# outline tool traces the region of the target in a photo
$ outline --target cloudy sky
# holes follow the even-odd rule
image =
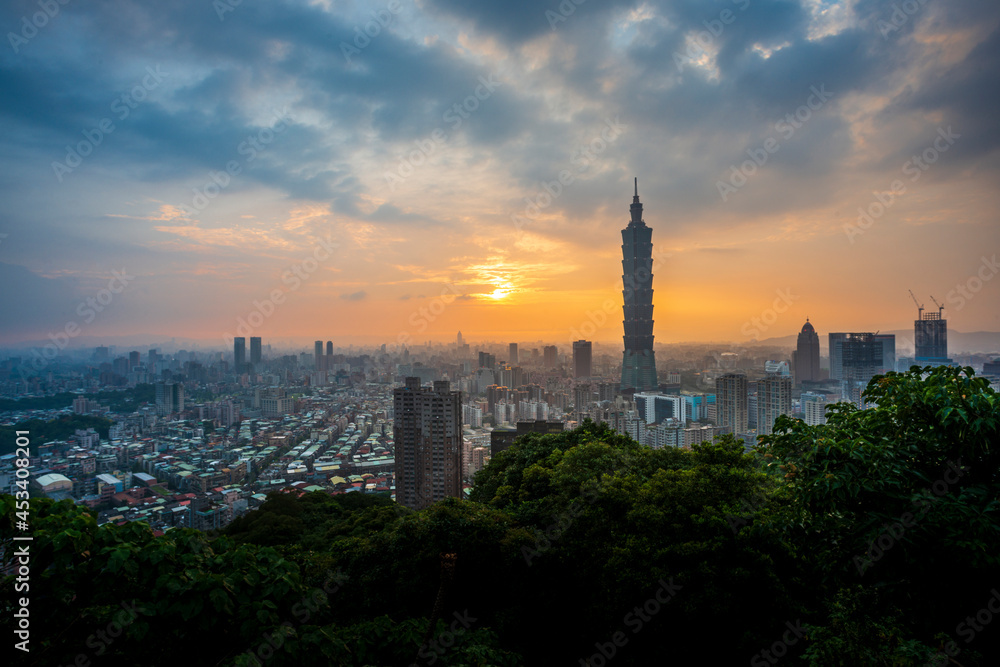
[[[453,339],[458,329],[471,339],[568,341],[580,337],[621,341],[621,238],[636,176],[655,248],[655,332],[658,341],[745,340],[792,334],[809,316],[819,331],[911,328],[915,310],[907,288],[931,309],[930,294],[944,304],[951,329],[1000,331],[1000,224],[1000,4],[980,1],[664,0],[503,1],[397,0],[390,2],[221,0],[13,2],[0,5],[0,96],[0,282],[0,344],[45,337],[70,325],[74,337],[143,334],[222,340],[238,330],[273,339],[385,342]]]

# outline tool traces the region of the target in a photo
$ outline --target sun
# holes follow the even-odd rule
[[[487,294],[486,296],[494,300],[498,301],[503,299],[509,296],[513,291],[509,285],[503,285],[505,286],[498,287],[491,293]]]

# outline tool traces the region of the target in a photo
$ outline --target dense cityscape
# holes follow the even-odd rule
[[[897,356],[895,334],[830,332],[822,358],[819,335],[810,321],[804,322],[793,349],[765,346],[721,348],[697,345],[660,347],[660,369],[654,361],[652,229],[645,224],[636,182],[629,223],[623,231],[624,350],[620,364],[611,347],[581,339],[567,345],[467,342],[459,331],[454,343],[417,346],[383,344],[375,349],[342,349],[318,339],[310,351],[273,350],[259,336],[234,336],[232,351],[120,351],[104,346],[48,359],[35,347],[32,357],[11,357],[1,362],[3,395],[8,399],[1,423],[9,430],[27,428],[35,420],[71,425],[81,415],[96,423],[34,447],[30,480],[35,492],[57,500],[68,498],[99,511],[99,522],[145,521],[159,531],[178,526],[207,530],[219,529],[264,502],[270,492],[387,493],[404,506],[419,510],[447,497],[464,498],[477,473],[520,434],[569,431],[590,419],[651,448],[685,448],[730,433],[749,451],[783,414],[813,426],[825,423],[826,406],[844,401],[863,409],[872,406],[863,393],[874,376],[915,367],[969,366],[1000,389],[1000,349],[949,357],[948,326],[943,305],[929,311],[910,293],[917,308],[911,356]],[[0,480],[4,492],[16,492],[15,455],[4,452]],[[52,408],[17,410],[19,402],[52,404]]]
[[[661,664],[770,667],[994,667],[1000,663],[1000,165],[1000,3],[969,0],[383,0],[9,1],[0,6],[0,618],[14,666],[36,667],[645,667]]]

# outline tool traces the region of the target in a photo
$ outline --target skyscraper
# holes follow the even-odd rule
[[[573,343],[574,377],[579,378],[591,377],[592,373],[592,341],[578,340]]]
[[[543,363],[546,368],[555,368],[558,364],[558,348],[553,345],[543,347]]]
[[[939,307],[938,313],[923,312],[922,308],[918,308],[918,319],[914,321],[915,361],[919,364],[926,362],[933,362],[946,363],[950,361],[947,356],[947,320],[943,318],[943,307]]]
[[[508,364],[515,366],[519,363],[518,347],[518,343],[510,343],[509,346],[508,360]]]
[[[872,378],[881,372],[883,365],[882,355],[883,351],[883,343],[870,333],[849,333],[843,343],[841,356],[842,374],[842,400],[852,402],[860,408],[866,408],[866,403],[862,397],[863,392]]]
[[[796,350],[793,357],[795,369],[795,383],[818,381],[820,377],[819,352],[819,338],[808,318],[798,335]]]
[[[775,374],[769,374],[764,378],[757,381],[757,435],[766,435],[772,433],[774,423],[778,416],[791,414],[792,384],[791,378]]]
[[[327,341],[326,344],[326,355],[328,356],[332,356],[333,354],[333,345],[332,341]]]
[[[243,372],[246,361],[246,341],[245,337],[234,337],[234,371],[239,374]]]
[[[261,337],[250,337],[250,362],[256,370],[262,360],[262,356]]]
[[[716,417],[717,425],[731,428],[733,433],[737,435],[744,433],[748,430],[748,384],[746,375],[741,373],[728,373],[716,379]]]
[[[895,338],[893,334],[851,333],[830,333],[829,337],[830,363],[830,378],[842,381],[863,382],[858,391],[854,392],[857,398],[848,398],[848,387],[841,385],[844,390],[843,400],[849,400],[859,405],[860,392],[874,375],[886,373],[895,370]]]
[[[397,502],[412,509],[421,509],[447,497],[462,497],[462,417],[461,392],[451,391],[448,381],[435,381],[432,389],[421,387],[419,378],[407,377],[403,388],[394,389],[394,420],[396,495]]]
[[[184,409],[184,388],[181,383],[167,382],[160,382],[155,385],[155,392],[156,410],[158,415],[163,416],[169,415],[176,412],[182,412]]]
[[[323,343],[320,339],[314,342],[314,347],[315,369],[318,370],[323,370]]]
[[[622,390],[650,391],[657,389],[656,367],[653,349],[652,258],[651,228],[647,227],[642,218],[643,207],[639,200],[636,178],[633,201],[630,207],[631,221],[622,231],[623,273],[623,307],[624,349],[621,386]]]

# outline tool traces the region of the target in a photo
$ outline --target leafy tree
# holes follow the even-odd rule
[[[885,628],[896,628],[895,636],[930,643],[939,632],[955,633],[957,620],[979,610],[1000,568],[1000,451],[1000,401],[985,379],[975,377],[971,368],[913,368],[905,373],[891,373],[873,378],[864,395],[879,407],[862,411],[847,403],[829,407],[827,424],[815,427],[782,416],[776,423],[774,435],[764,437],[759,451],[780,484],[778,493],[787,511],[773,517],[766,529],[782,534],[784,540],[813,555],[813,577],[827,599],[828,627],[834,628],[852,603],[863,608],[870,619],[839,640],[836,649],[852,655],[882,655],[879,664],[898,664],[885,647]],[[863,597],[845,597],[845,590],[863,586]],[[826,649],[813,649],[813,654],[821,657]],[[864,598],[864,606],[849,601]]]

